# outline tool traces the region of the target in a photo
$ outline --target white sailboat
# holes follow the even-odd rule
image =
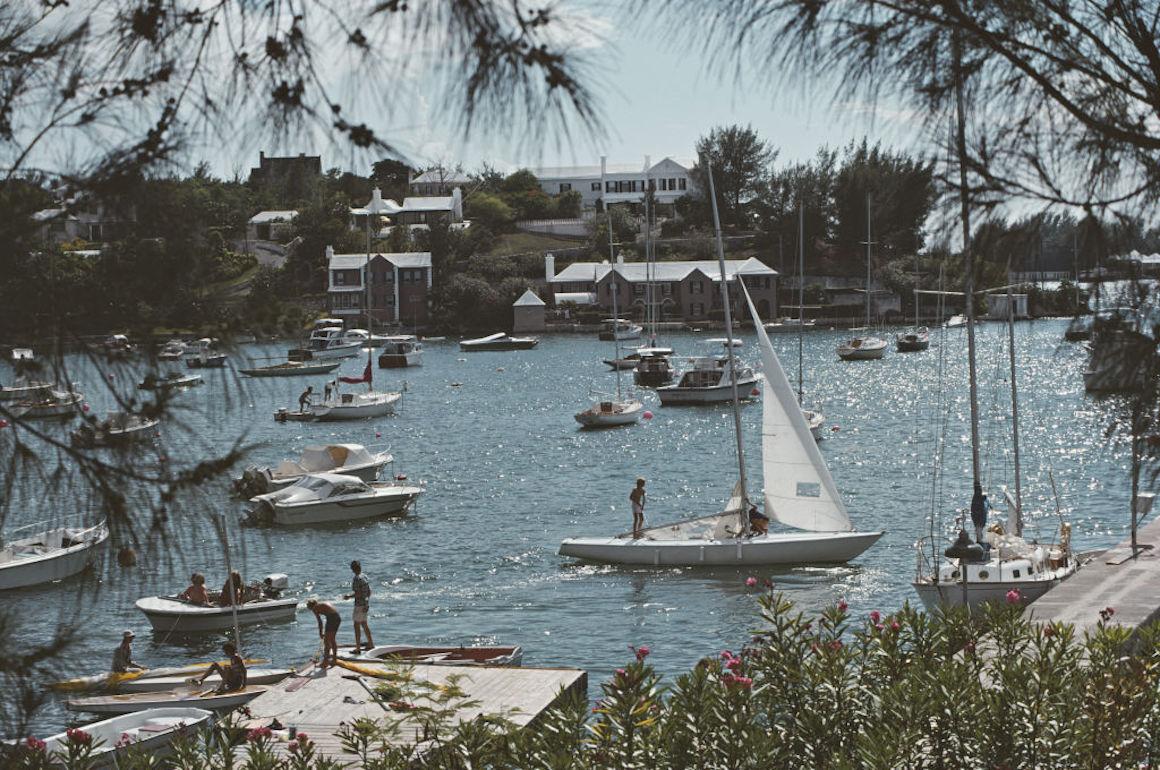
[[[881,359],[886,351],[887,342],[879,337],[869,333],[871,322],[870,302],[871,290],[871,249],[873,242],[871,238],[870,219],[870,198],[867,194],[867,239],[866,243],[867,251],[866,258],[867,262],[865,316],[866,314],[866,335],[856,336],[839,344],[837,348],[837,353],[840,358],[848,361]]]
[[[383,416],[394,412],[396,403],[403,397],[400,392],[381,392],[373,390],[373,369],[371,352],[368,352],[367,364],[361,377],[339,377],[337,381],[348,384],[367,383],[367,391],[362,393],[354,392],[339,392],[336,387],[330,398],[319,404],[311,405],[310,410],[315,419],[322,421],[352,420]]]
[[[896,351],[901,352],[917,352],[924,351],[929,348],[930,338],[928,328],[920,325],[919,301],[920,295],[918,284],[919,279],[918,264],[918,258],[916,253],[915,260],[915,284],[913,293],[915,305],[915,321],[912,329],[901,332],[896,335]]]
[[[750,530],[750,505],[745,489],[745,473],[738,394],[734,392],[733,411],[740,480],[723,512],[642,529],[640,539],[627,532],[614,537],[565,539],[558,550],[561,555],[602,563],[677,566],[802,564],[807,563],[840,563],[855,558],[882,536],[882,532],[856,532],[826,465],[740,276],[739,281],[756,328],[766,382],[762,421],[762,464],[765,483],[764,497],[766,515],[795,530],[759,533]],[[722,274],[721,291],[728,292],[718,225],[718,253]],[[727,336],[732,339],[732,325],[727,294],[724,301]],[[710,197],[716,214],[712,172],[709,168]]]

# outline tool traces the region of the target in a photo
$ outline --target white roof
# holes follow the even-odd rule
[[[659,282],[679,282],[698,270],[716,282],[720,280],[720,268],[717,260],[700,260],[696,261],[659,261],[654,263],[653,280]],[[551,279],[549,283],[565,283],[601,280],[611,271],[613,266],[607,263],[577,262],[566,267]],[[726,277],[732,280],[736,274],[751,275],[778,276],[778,272],[754,257],[744,260],[725,260]],[[648,279],[646,262],[634,262],[615,265],[617,273],[629,282],[644,282]]]
[[[650,172],[655,172],[659,175],[662,170],[668,173],[673,171],[673,164],[687,171],[692,167],[691,163],[678,161],[670,157],[666,157],[646,168],[643,162],[618,164],[607,164],[605,170],[606,176],[613,177],[621,175],[642,176]],[[588,165],[540,167],[531,169],[538,179],[592,179],[601,177],[601,168],[599,164]]]
[[[410,180],[410,184],[425,183],[462,184],[470,181],[470,177],[467,173],[460,171],[453,171],[442,169],[433,169],[422,173]]]
[[[431,252],[384,253],[380,252],[370,254],[372,260],[380,256],[400,268],[431,268]],[[329,261],[329,269],[333,270],[342,269],[361,269],[365,267],[367,260],[367,256],[364,252],[360,254],[334,254]],[[354,288],[361,290],[358,286]]]
[[[558,305],[562,303],[571,303],[577,305],[592,305],[596,304],[596,297],[594,293],[588,292],[564,292],[554,294],[554,302]]]
[[[1132,250],[1129,254],[1116,257],[1114,258],[1123,261],[1137,262],[1141,264],[1154,265],[1160,265],[1160,253],[1146,254],[1142,254],[1136,250]]]
[[[529,288],[513,303],[513,307],[526,307],[545,306],[546,303],[535,293]]]
[[[404,199],[402,206],[401,211],[405,212],[420,211],[452,211],[454,208],[454,197],[450,196],[439,196],[437,197],[408,197]]]
[[[296,218],[298,214],[298,210],[271,210],[267,211],[260,211],[248,220],[250,224],[262,224],[274,222],[289,222]]]

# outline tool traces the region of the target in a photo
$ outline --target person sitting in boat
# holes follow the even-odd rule
[[[191,577],[189,586],[177,597],[193,604],[201,606],[205,606],[210,604],[208,594],[205,588],[205,577],[201,573],[195,572]]]
[[[335,607],[327,602],[322,602],[315,599],[311,599],[306,602],[307,607],[315,614],[320,637],[323,641],[324,649],[320,666],[325,668],[331,665],[337,665],[337,647],[336,634],[341,622],[341,616]],[[331,658],[328,664],[328,653]],[[325,627],[323,620],[325,615]]]
[[[112,669],[112,673],[126,673],[134,671],[143,671],[144,667],[136,663],[132,658],[131,644],[136,635],[130,630],[123,631],[122,640],[120,644],[116,649],[113,656]]]
[[[754,505],[749,508],[749,525],[752,536],[768,534],[768,528],[770,521],[769,517],[758,511],[757,507]]]
[[[247,679],[247,673],[244,661],[239,654],[234,643],[226,641],[222,646],[223,653],[227,656],[228,662],[224,666],[216,662],[211,663],[209,667],[199,679],[195,680],[197,684],[202,684],[207,677],[216,672],[222,680],[214,692],[223,693],[241,690],[246,687]]]
[[[219,606],[225,607],[242,604],[244,600],[244,584],[240,575],[237,571],[230,572],[230,574],[220,593],[218,600]]]

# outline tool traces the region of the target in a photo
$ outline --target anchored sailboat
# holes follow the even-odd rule
[[[838,345],[837,353],[840,358],[848,361],[881,359],[885,352],[887,345],[886,341],[872,334],[870,330],[871,324],[870,298],[871,294],[871,248],[873,244],[870,226],[871,206],[869,193],[867,199],[867,239],[866,243],[867,251],[866,256],[867,270],[865,292],[865,336],[856,336]]]

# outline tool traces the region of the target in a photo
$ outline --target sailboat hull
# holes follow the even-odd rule
[[[1063,578],[1054,578],[1049,580],[1033,581],[1021,580],[968,583],[965,597],[962,583],[919,581],[912,584],[927,611],[933,611],[940,607],[963,607],[965,598],[971,608],[976,608],[987,602],[1004,603],[1010,590],[1019,590],[1021,603],[1026,604],[1034,601],[1061,582]]]
[[[600,538],[570,538],[562,541],[558,554],[583,560],[608,564],[658,566],[691,566],[781,565],[831,563],[842,563],[855,559],[881,537],[882,532],[843,532],[835,533],[791,532],[750,537],[713,540],[635,540],[624,537]]]

